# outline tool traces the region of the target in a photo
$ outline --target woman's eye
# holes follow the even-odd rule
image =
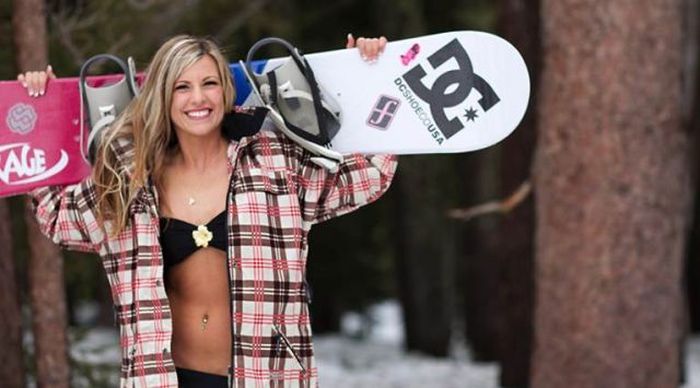
[[[206,86],[217,86],[219,84],[218,81],[210,80],[212,81],[207,81],[203,84]]]
[[[188,85],[182,84],[178,85],[176,85],[175,88],[176,91],[183,91],[188,89],[189,88]]]

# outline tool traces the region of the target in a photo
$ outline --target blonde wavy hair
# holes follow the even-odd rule
[[[146,71],[146,77],[138,97],[132,101],[103,136],[92,172],[92,177],[95,184],[97,207],[97,219],[103,226],[107,220],[112,223],[110,233],[115,235],[123,230],[128,224],[128,210],[142,188],[151,180],[158,186],[163,174],[166,157],[178,149],[177,138],[171,121],[170,110],[175,82],[186,69],[206,55],[210,56],[216,63],[223,88],[223,101],[226,114],[232,109],[235,97],[235,91],[227,62],[218,46],[212,40],[184,35],[179,35],[170,39],[161,46],[155,54]],[[125,154],[123,145],[131,143],[131,151]]]

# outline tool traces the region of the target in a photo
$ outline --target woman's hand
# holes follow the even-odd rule
[[[31,71],[17,75],[17,80],[28,90],[28,94],[32,97],[38,97],[44,95],[46,90],[46,86],[49,79],[55,79],[56,77],[52,69],[51,65],[48,65],[46,70],[42,71]]]
[[[376,38],[369,38],[359,37],[356,41],[352,34],[348,34],[346,48],[351,48],[356,47],[358,48],[363,59],[370,63],[376,62],[379,56],[384,50],[388,40],[383,36]]]

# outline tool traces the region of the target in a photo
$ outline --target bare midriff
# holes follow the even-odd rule
[[[182,262],[169,269],[166,275],[167,292],[172,312],[173,331],[172,344],[172,353],[175,364],[178,367],[219,375],[227,375],[231,357],[231,326],[229,286],[226,264],[226,254],[217,248],[200,248]]]

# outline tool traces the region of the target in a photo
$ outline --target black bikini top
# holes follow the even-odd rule
[[[175,218],[168,218],[162,217],[160,220],[161,233],[160,234],[160,241],[163,252],[165,271],[182,262],[201,247],[197,245],[193,233],[198,230],[198,226]],[[223,211],[205,225],[206,229],[212,234],[211,238],[207,246],[219,249],[225,252],[227,247],[226,224],[226,211]],[[205,233],[199,233],[197,237],[203,238]]]

